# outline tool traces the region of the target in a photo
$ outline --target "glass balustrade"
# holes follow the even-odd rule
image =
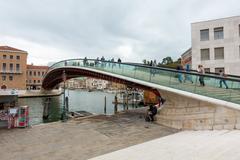
[[[240,77],[236,76],[227,76],[224,80],[228,86],[228,90],[222,81],[222,88],[220,88],[220,83],[223,79],[219,76],[214,74],[208,74],[200,75],[196,72],[191,71],[191,72],[178,71],[173,69],[166,68],[160,67],[153,67],[147,66],[140,64],[120,63],[105,61],[99,61],[92,59],[86,59],[88,60],[80,59],[73,59],[59,62],[51,66],[49,70],[62,67],[74,67],[89,68],[119,75],[160,85],[176,89],[193,93],[205,96],[223,100],[235,103],[240,104]],[[202,76],[204,80],[205,86],[201,86],[198,79]]]

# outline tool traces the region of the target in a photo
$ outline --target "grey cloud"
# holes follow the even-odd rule
[[[10,1],[0,0],[0,36],[7,36],[18,37],[42,45],[50,46],[69,52],[68,58],[83,57],[95,57],[103,55],[110,58],[114,56],[124,58],[125,61],[140,61],[145,58],[161,59],[168,55],[172,55],[175,59],[179,57],[182,52],[190,47],[191,43],[190,30],[190,23],[201,20],[231,16],[240,14],[239,0],[226,0],[220,1],[214,0],[210,1],[204,0],[188,0],[184,1],[180,0],[165,1],[157,0],[123,0],[119,1],[107,0],[70,0],[66,1],[52,0],[43,0],[39,1],[35,0],[8,0]],[[119,53],[118,48],[124,46],[130,47],[131,51],[129,56]],[[47,56],[50,53],[42,53]]]

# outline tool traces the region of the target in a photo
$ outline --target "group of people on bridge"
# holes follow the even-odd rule
[[[184,82],[189,81],[192,83],[193,83],[192,77],[190,73],[191,69],[190,70],[190,65],[188,64],[187,63],[184,69],[182,65],[177,66],[177,72],[178,70],[177,74],[178,80],[181,84],[182,82],[186,83]],[[205,85],[204,77],[205,71],[204,67],[202,66],[204,65],[198,65],[198,67],[197,71],[199,75],[198,78],[200,85],[200,86],[204,87]],[[220,69],[219,72],[219,88],[222,88],[222,84],[224,84],[226,89],[228,89],[229,88],[226,82],[226,79],[224,79],[228,76],[224,73],[224,71]],[[181,72],[184,71],[185,71],[185,73]]]

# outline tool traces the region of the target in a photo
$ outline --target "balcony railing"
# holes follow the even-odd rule
[[[0,70],[0,73],[3,74],[22,74],[22,71],[10,70]]]

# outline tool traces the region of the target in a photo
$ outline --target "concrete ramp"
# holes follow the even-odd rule
[[[239,150],[240,146],[240,131],[235,130],[233,131],[221,130],[223,131],[186,131],[182,132],[172,135],[157,139],[144,143],[130,147],[117,151],[91,159],[89,160],[240,160],[240,154]]]

